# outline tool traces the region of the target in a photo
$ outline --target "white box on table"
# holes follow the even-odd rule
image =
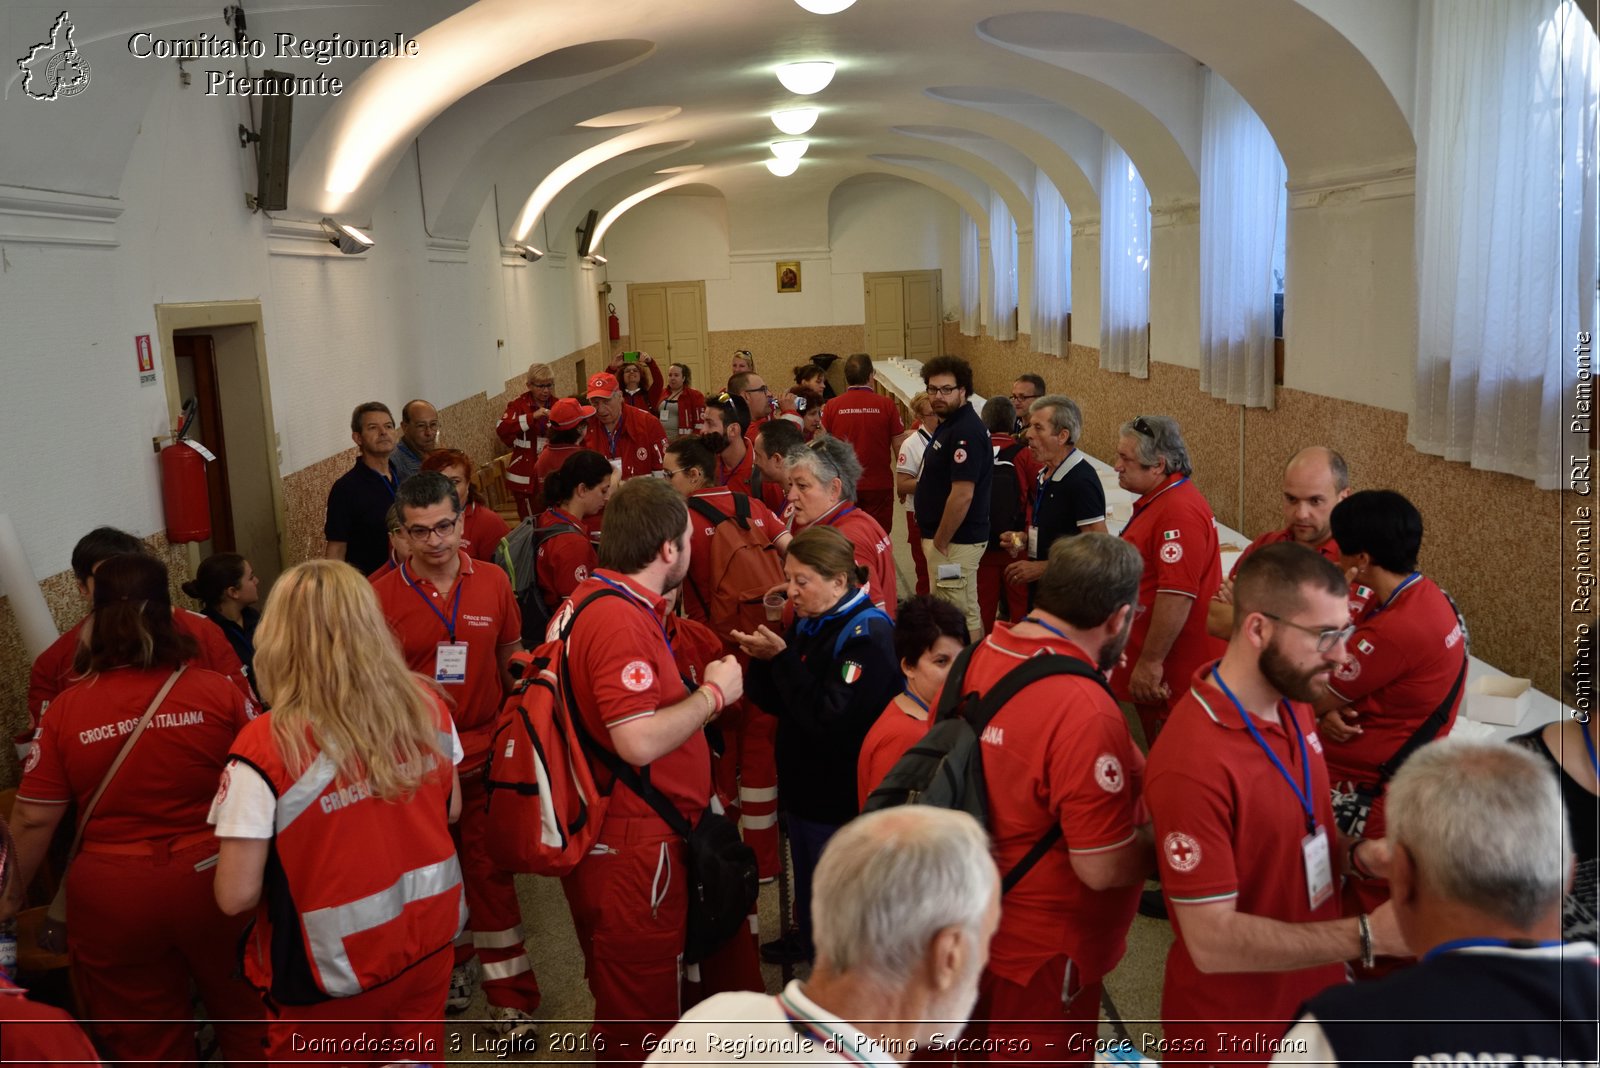
[[[1469,718],[1480,722],[1513,727],[1520,724],[1529,707],[1532,685],[1529,679],[1501,675],[1487,676],[1477,678],[1468,684],[1465,700],[1464,714]]]

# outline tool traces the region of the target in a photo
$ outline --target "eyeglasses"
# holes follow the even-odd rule
[[[437,421],[431,422],[415,422],[408,424],[411,427],[420,430],[432,430],[436,431],[441,427],[441,423]]]
[[[926,387],[929,394],[943,397],[952,395],[959,391],[961,387],[957,385],[941,386],[930,386]]]
[[[450,519],[441,521],[431,526],[414,525],[403,528],[405,532],[412,540],[420,543],[428,541],[434,535],[443,538],[449,535],[460,521],[461,515],[458,513]]]
[[[751,350],[741,349],[739,350],[734,350],[733,355],[748,358],[752,356]]]
[[[1130,425],[1133,430],[1143,436],[1154,439],[1156,435],[1153,429],[1144,416],[1139,416],[1134,419]]]
[[[675,470],[667,469],[663,464],[662,472],[669,479],[677,477],[686,473],[686,469],[681,469]]]
[[[743,392],[748,393],[750,392],[765,393],[770,395],[770,390],[765,384],[751,387],[747,387]]]
[[[1326,653],[1351,637],[1355,629],[1354,623],[1337,628],[1318,628],[1302,625],[1282,618],[1274,614],[1263,612],[1262,614],[1268,618],[1293,628],[1313,635],[1317,638],[1316,651],[1320,653]]]

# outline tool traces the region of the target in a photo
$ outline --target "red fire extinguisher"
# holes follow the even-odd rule
[[[620,320],[616,313],[616,305],[608,303],[608,320],[609,338],[614,341],[620,339]]]
[[[211,538],[210,504],[205,464],[216,457],[198,443],[185,439],[195,417],[195,402],[192,398],[185,406],[183,421],[171,444],[164,447],[159,456],[167,540],[171,543],[200,542]]]

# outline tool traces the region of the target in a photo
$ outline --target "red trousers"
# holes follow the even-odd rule
[[[592,1033],[609,1066],[620,1068],[641,1063],[647,1054],[641,1043],[648,1033],[662,1034],[681,1014],[681,960],[686,931],[688,889],[684,843],[656,816],[633,818],[607,816],[594,850],[562,881],[584,960],[587,980],[595,1002]]]
[[[725,749],[715,766],[716,788],[731,819],[736,818],[744,840],[756,853],[759,876],[764,879],[777,875],[780,867],[777,822],[777,772],[775,758],[776,717],[767,714],[745,698],[719,718]]]
[[[257,992],[236,974],[236,949],[249,918],[223,916],[213,898],[214,862],[197,871],[195,866],[216,858],[217,843],[213,839],[171,853],[162,849],[142,855],[116,855],[85,847],[71,866],[67,882],[69,946],[73,982],[81,1008],[108,1060],[177,1064],[193,1062],[196,1056],[194,1012],[189,993],[191,980],[199,992],[209,1018],[220,1021],[255,1021],[215,1025],[223,1059],[231,1063],[259,1062],[265,1033],[264,1010]]]
[[[392,981],[365,993],[306,1006],[273,1006],[268,1042],[270,1062],[314,1062],[326,1065],[380,1065],[408,1061],[442,1064],[448,1051],[443,1020],[451,967],[451,953],[442,949],[421,960]]]
[[[893,515],[896,494],[892,486],[881,489],[871,490],[857,489],[856,505],[873,518],[886,533],[893,530]]]
[[[1028,587],[1026,583],[1017,584],[1006,581],[1004,575],[1005,568],[1017,559],[1004,550],[991,549],[985,552],[980,562],[977,578],[979,606],[984,632],[989,634],[994,629],[1001,591],[1005,591],[1007,611],[1006,621],[1018,622],[1026,615],[1028,604]]]
[[[923,596],[930,592],[930,576],[925,551],[922,544],[922,536],[916,520],[914,511],[909,510],[905,512],[908,537],[916,576],[915,593]]]
[[[483,985],[488,1005],[516,1008],[533,1014],[541,1002],[541,993],[524,945],[526,937],[512,874],[499,868],[490,859],[487,848],[487,806],[482,767],[461,776],[462,810],[458,823],[452,827],[462,868],[464,888],[469,914],[470,943],[458,941],[455,952],[455,964],[462,964],[476,954],[482,966]]]
[[[1100,980],[1082,986],[1075,975],[1069,975],[1070,959],[1062,954],[1043,964],[1026,985],[1020,985],[985,970],[967,1036],[1000,1040],[1000,1048],[991,1053],[963,1055],[963,1061],[1043,1061],[1089,1063],[1094,1059],[1094,1041],[1097,1035],[1102,986]]]

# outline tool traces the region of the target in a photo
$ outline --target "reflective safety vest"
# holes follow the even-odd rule
[[[334,762],[320,753],[299,777],[290,776],[272,735],[269,712],[248,725],[235,742],[231,756],[260,771],[276,795],[275,832],[268,858],[261,905],[242,949],[245,977],[280,1004],[303,1005],[360,994],[390,981],[414,963],[451,944],[467,923],[461,870],[447,824],[452,770],[447,755],[424,754],[431,771],[411,799],[392,803],[372,798],[365,782],[339,783]],[[447,727],[438,735],[441,753],[451,753],[452,738]]]

